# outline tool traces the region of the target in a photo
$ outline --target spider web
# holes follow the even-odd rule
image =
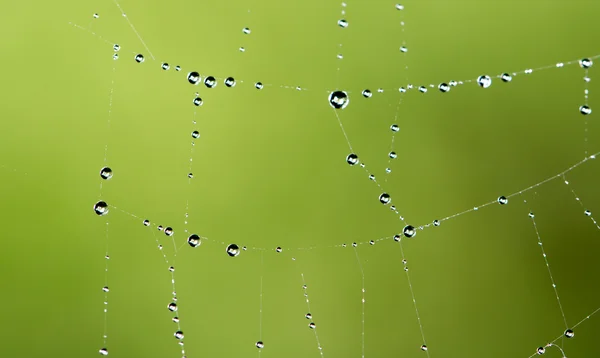
[[[594,208],[598,200],[594,114],[580,115],[580,105],[594,106],[595,65],[583,70],[580,59],[598,59],[588,48],[534,54],[544,44],[515,53],[509,36],[502,52],[487,48],[455,64],[456,54],[445,47],[420,56],[433,38],[443,47],[446,33],[423,31],[443,15],[445,7],[406,2],[399,11],[393,3],[312,3],[276,5],[242,2],[197,5],[202,19],[177,7],[149,7],[121,2],[104,2],[93,7],[100,17],[71,23],[69,35],[82,57],[71,71],[90,71],[87,82],[67,92],[80,101],[71,110],[88,119],[81,127],[94,138],[77,148],[83,158],[75,173],[83,178],[80,207],[105,200],[110,213],[97,218],[87,208],[80,231],[86,234],[84,271],[91,276],[72,292],[89,292],[76,312],[85,317],[81,348],[74,342],[67,348],[85,355],[106,347],[110,356],[164,355],[355,356],[532,356],[540,346],[549,357],[595,355],[598,301],[597,230]],[[333,110],[326,99],[335,90],[347,91],[351,103],[343,110]],[[186,77],[192,70],[216,78],[217,87],[191,86]],[[477,5],[456,3],[455,23],[476,12]],[[503,16],[490,17],[487,29],[504,28]],[[98,170],[106,165],[114,171],[110,180],[98,179]],[[481,89],[476,78],[488,74],[492,80],[491,88]],[[192,234],[199,234],[202,244],[192,249],[185,240]],[[229,257],[225,250],[230,243],[239,245],[240,256]],[[357,153],[360,163],[351,167],[345,160],[348,154]],[[408,224],[417,230],[414,239],[402,234]],[[387,206],[377,200],[384,191],[393,199]],[[151,24],[160,19],[175,24],[166,28]],[[437,86],[457,81],[446,94]],[[294,14],[311,14],[311,26]],[[568,18],[575,5],[565,5],[562,15]],[[237,85],[227,89],[224,79],[234,77]],[[498,75],[509,73],[513,81],[504,84]],[[458,36],[465,28],[446,24]],[[4,167],[20,176],[14,162]],[[178,329],[186,335],[182,340],[172,337]],[[166,226],[174,229],[174,236],[164,235]],[[564,336],[568,328],[576,334],[570,340]],[[138,53],[146,58],[141,64],[133,59]],[[195,97],[203,98],[201,107],[192,104]],[[337,25],[340,18],[348,21],[346,29]],[[509,200],[505,206],[497,202],[501,195]],[[177,303],[177,312],[167,310],[170,303]],[[465,48],[477,48],[466,40]]]

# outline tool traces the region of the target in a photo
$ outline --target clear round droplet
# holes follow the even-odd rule
[[[564,334],[565,336],[565,337],[569,338],[573,338],[574,336],[574,331],[571,329],[567,329]]]
[[[98,201],[94,206],[94,211],[97,215],[101,216],[105,215],[109,212],[108,205],[106,202],[102,201]]]
[[[106,286],[105,285],[102,289],[103,292],[109,292],[109,288]]]
[[[165,235],[170,236],[172,236],[174,232],[174,230],[170,227],[166,227],[164,230]]]
[[[579,107],[579,109],[580,113],[584,115],[588,115],[592,113],[592,111],[590,107],[586,105],[583,105]]]
[[[393,151],[389,152],[388,156],[390,159],[394,159],[397,158],[397,153]]]
[[[420,348],[422,351],[427,351],[428,349],[428,347],[427,346],[423,344]]]
[[[375,243],[375,241],[374,240],[370,240],[369,243],[370,245],[374,245]]]
[[[143,221],[143,225],[145,226],[149,226],[150,225],[150,221],[147,219]]]
[[[390,130],[393,132],[398,132],[400,128],[399,127],[397,124],[394,124],[390,126]]]
[[[193,100],[193,104],[196,106],[201,106],[203,104],[203,100],[199,97],[195,97]]]
[[[201,78],[200,77],[199,73],[194,71],[195,72],[192,72],[188,73],[187,78],[188,82],[193,85],[197,85],[200,81]],[[180,66],[177,66],[176,69],[177,71],[177,68]]]
[[[179,323],[180,321],[179,317],[176,316],[172,318],[172,321],[176,323]]]
[[[579,64],[582,68],[586,69],[590,68],[593,64],[593,61],[590,59],[586,58],[579,60]]]
[[[282,252],[282,248],[280,247],[278,247],[274,250],[277,250],[275,251],[279,253]]]
[[[409,225],[408,225],[403,228],[403,235],[408,238],[412,238],[416,236],[417,232],[415,228],[413,226]]]
[[[200,238],[197,234],[193,234],[189,236],[187,241],[190,246],[194,248],[200,246],[201,242]]]
[[[419,92],[424,93],[428,92],[427,91],[427,88],[425,86],[421,86],[418,88]]]
[[[355,242],[353,242],[352,245],[352,247],[357,247],[357,243]]]
[[[191,179],[193,178],[193,173],[188,173],[188,178]]]
[[[235,244],[231,244],[227,246],[226,250],[227,254],[231,257],[235,257],[239,255],[240,251],[239,246]]]
[[[182,331],[177,331],[174,333],[174,337],[179,340],[182,340],[184,337],[184,335]]]
[[[490,76],[486,75],[481,75],[483,76],[479,76],[477,80],[478,85],[483,88],[487,88],[491,86],[492,82],[492,80]]]
[[[170,266],[169,269],[170,272],[174,272],[175,270],[176,269],[172,266]]]
[[[535,217],[534,213],[530,212],[528,215],[530,218],[534,218]]]
[[[163,229],[163,226],[161,225],[160,225],[156,228],[160,231],[164,230]]]
[[[261,82],[256,82],[255,84],[255,88],[260,90],[261,88],[262,90],[264,86],[263,85]]]
[[[137,54],[135,57],[135,61],[139,63],[143,63],[145,59],[143,55],[141,54]]]
[[[342,19],[338,20],[338,25],[343,28],[344,28],[348,27],[348,23],[345,19]]]
[[[113,46],[113,50],[116,52],[118,52],[120,49],[121,48],[119,44],[114,44]]]
[[[98,17],[99,19],[99,14],[98,13],[94,13],[93,16],[93,18],[97,19]]]
[[[333,91],[335,92],[331,92],[328,99],[331,106],[335,109],[342,109],[346,108],[349,103],[349,98],[346,92],[342,91]]]
[[[442,83],[438,85],[438,89],[442,92],[445,93],[450,91],[451,87],[446,83]]]
[[[544,354],[545,352],[545,347],[538,347],[537,350],[537,354],[540,355]]]
[[[107,348],[102,348],[99,350],[99,354],[105,356],[109,355],[108,354],[108,352]]]
[[[114,53],[112,57],[113,57],[113,60],[118,60],[119,59],[119,55],[116,53]]]
[[[310,329],[315,329],[316,325],[314,322],[310,322],[312,323],[308,323],[310,324],[308,325]]]
[[[404,6],[400,4],[396,4],[395,7],[397,10],[403,10],[404,8]]]
[[[181,69],[181,67],[180,66],[176,66],[175,69],[176,71],[180,71]]]
[[[458,82],[454,80],[451,80],[449,83],[450,86],[455,87],[458,85]]]
[[[178,309],[177,304],[174,302],[170,302],[168,306],[168,310],[172,312],[176,312]]]
[[[357,164],[359,163],[359,159],[357,155],[353,153],[350,153],[346,158],[346,162],[350,165],[352,166]]]
[[[380,194],[379,199],[380,202],[385,205],[389,204],[391,202],[391,198],[389,194],[385,193],[381,193],[383,194]]]
[[[585,210],[584,213],[586,216],[591,216],[591,211],[587,210]]]
[[[503,73],[501,76],[501,80],[504,82],[508,82],[512,81],[512,76],[508,73]]]
[[[100,172],[100,174],[101,178],[107,180],[113,177],[113,173],[110,167],[103,167]]]
[[[401,45],[400,50],[402,53],[406,53],[408,50],[406,46],[402,46]]]
[[[170,65],[167,63],[162,63],[161,66],[162,69],[165,70],[165,71],[170,69]]]
[[[395,236],[394,234],[393,240],[397,242],[399,242],[401,239],[401,235],[397,234]]]
[[[311,318],[312,320],[312,314],[310,313],[306,313],[305,318],[310,320]]]
[[[229,87],[230,88],[235,86],[236,84],[236,82],[234,78],[232,77],[227,77],[224,82],[225,86]]]
[[[192,133],[192,137],[196,139],[200,137],[200,133],[197,131],[193,131]]]
[[[255,344],[256,347],[260,349],[264,348],[264,343],[261,341],[257,341]]]
[[[209,76],[205,78],[204,83],[207,88],[213,88],[217,86],[217,82],[216,80],[213,76]]]
[[[242,28],[244,29],[242,30],[244,34],[250,34],[251,32],[251,31],[248,27],[244,27],[246,28]]]
[[[366,89],[362,91],[362,93],[363,97],[368,98],[372,97],[372,92],[368,89]]]
[[[504,205],[508,203],[508,199],[504,196],[500,196],[497,200],[499,204]]]
[[[440,221],[436,219],[436,220],[433,221],[433,225],[436,226],[440,226]]]

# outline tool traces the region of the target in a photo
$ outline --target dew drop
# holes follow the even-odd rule
[[[395,7],[397,10],[403,10],[404,8],[404,6],[400,4],[396,4]]]
[[[174,302],[170,302],[168,306],[168,310],[172,312],[176,312],[178,309],[177,304]]]
[[[97,215],[101,216],[105,215],[109,212],[108,205],[106,202],[102,201],[98,201],[94,206],[94,211]]]
[[[591,216],[591,211],[587,210],[585,210],[584,213],[586,216]]]
[[[107,348],[102,348],[99,350],[99,354],[105,356],[109,355],[108,354],[108,352]]]
[[[593,61],[590,59],[586,58],[579,60],[579,64],[582,68],[586,69],[590,68],[593,64]]]
[[[180,66],[176,66],[175,69],[176,71],[180,71],[181,69],[181,67]]]
[[[264,348],[264,343],[261,341],[257,341],[255,345],[256,347],[260,349]]]
[[[309,323],[309,328],[314,329],[315,329],[316,325],[314,322],[310,322],[312,323]]]
[[[175,338],[179,340],[182,340],[184,337],[184,335],[182,331],[176,331],[174,334]]]
[[[167,63],[162,63],[161,66],[162,69],[165,70],[165,71],[170,69],[170,65]]]
[[[352,247],[357,247],[357,243],[355,242],[353,242],[352,245]]]
[[[504,196],[500,196],[497,200],[499,204],[504,205],[508,203],[508,199]]]
[[[512,81],[512,77],[511,75],[507,73],[503,73],[501,76],[501,80],[504,82],[508,82]]]
[[[120,49],[121,48],[119,44],[114,44],[113,46],[113,50],[116,52],[118,52]]]
[[[311,318],[312,320],[312,314],[311,313],[307,313],[305,316],[305,318],[310,320]]]
[[[179,317],[176,316],[172,318],[172,321],[176,323],[179,323],[180,322]]]
[[[200,137],[200,133],[197,131],[193,131],[192,133],[192,137],[196,139]]]
[[[118,60],[119,59],[119,55],[116,53],[114,53],[112,57],[113,57],[113,60]]]
[[[397,153],[393,151],[389,152],[388,156],[390,159],[394,159],[397,158]]]
[[[449,83],[450,86],[455,87],[458,85],[457,81],[453,80],[452,79]]]
[[[445,93],[450,91],[451,87],[446,83],[443,83],[439,84],[438,88],[441,92]]]
[[[193,173],[188,173],[188,178],[191,179],[193,178]]]
[[[420,348],[422,351],[427,351],[428,349],[428,347],[427,346],[423,344]]]
[[[401,46],[400,49],[401,52],[406,53],[408,50],[406,46]]]
[[[399,242],[401,239],[401,235],[397,234],[395,236],[394,234],[393,240],[397,242]]]
[[[109,288],[106,286],[105,285],[102,289],[103,292],[109,292]]]
[[[440,221],[436,219],[436,220],[433,221],[433,225],[436,226],[440,226]]]
[[[196,106],[201,106],[203,103],[202,99],[199,97],[195,97],[193,100],[193,104]]]
[[[168,236],[172,236],[174,232],[172,228],[171,227],[167,227],[164,229],[164,233]]]
[[[483,88],[488,88],[491,86],[492,82],[492,81],[491,77],[486,75],[481,75],[483,76],[479,76],[477,80],[478,85]]]
[[[190,246],[194,248],[200,246],[201,242],[200,238],[197,234],[193,234],[188,237],[187,241]]]
[[[217,86],[217,82],[216,80],[213,76],[209,76],[205,78],[204,83],[207,88],[213,88]]]
[[[169,269],[170,272],[174,272],[175,270],[176,269],[172,266],[170,266]]]
[[[527,215],[531,218],[534,218],[535,216],[533,212],[531,212]]]
[[[399,127],[397,124],[394,124],[390,126],[391,131],[396,132],[398,132],[400,128]]]
[[[135,61],[139,63],[143,63],[145,59],[143,55],[141,54],[137,54],[135,57]]]
[[[381,193],[383,194],[380,194],[379,199],[380,202],[385,205],[389,204],[391,202],[391,198],[389,194],[385,193]]]
[[[199,73],[194,71],[195,72],[192,72],[188,73],[187,78],[188,82],[193,85],[197,85],[201,79]],[[179,66],[178,67],[177,65],[176,70],[178,70]]]
[[[592,113],[592,111],[590,107],[586,105],[583,105],[579,107],[579,109],[580,113],[584,115],[588,115]]]
[[[256,82],[255,84],[255,88],[260,90],[263,89],[264,85],[260,82]]]
[[[113,173],[110,167],[103,167],[100,172],[100,174],[101,178],[107,180],[113,177]]]
[[[97,19],[98,17],[99,19],[99,14],[98,13],[94,13],[93,16],[93,18]]]
[[[424,93],[428,92],[427,91],[427,88],[425,86],[421,86],[418,88],[419,92]]]
[[[239,255],[240,251],[239,246],[235,244],[231,244],[227,246],[226,250],[227,254],[231,257],[235,257]]]
[[[275,249],[277,253],[278,253],[282,252],[282,248],[280,247],[278,247]]]
[[[540,355],[544,354],[545,352],[545,348],[543,347],[538,347],[537,350],[537,354]]]
[[[150,225],[150,221],[147,219],[143,221],[143,225],[145,226],[149,226]]]
[[[250,34],[251,32],[251,30],[247,27],[246,27],[242,29],[243,33],[246,34]]]
[[[348,23],[345,19],[341,19],[340,20],[339,19],[337,23],[340,27],[344,28],[347,28],[348,27]]]
[[[230,88],[235,86],[236,84],[236,82],[234,78],[232,77],[227,77],[224,82],[225,86]]]
[[[346,92],[342,91],[333,91],[335,92],[331,92],[328,99],[331,106],[335,109],[342,109],[346,108],[349,103],[349,98]]]
[[[357,155],[353,153],[350,153],[346,158],[346,162],[350,165],[352,166],[357,164],[359,163],[359,159]]]
[[[403,235],[408,238],[412,238],[416,236],[417,233],[415,228],[413,226],[409,225],[408,225],[403,228]]]
[[[564,334],[565,336],[565,337],[569,338],[573,338],[574,336],[574,331],[571,329],[567,329]]]
[[[372,97],[372,92],[368,89],[366,89],[362,91],[362,93],[363,97],[368,98]]]

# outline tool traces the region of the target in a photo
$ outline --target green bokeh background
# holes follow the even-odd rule
[[[109,284],[108,346],[111,357],[181,357],[167,305],[171,299],[170,274],[153,237],[159,238],[167,255],[173,255],[172,243],[164,234],[142,225],[141,218],[174,228],[177,246],[185,244],[186,230],[207,238],[197,250],[183,245],[175,261],[177,293],[187,357],[227,357],[257,355],[254,343],[260,338],[266,343],[261,357],[320,357],[315,338],[307,323],[301,273],[306,281],[314,320],[325,357],[360,357],[362,353],[362,278],[357,256],[363,266],[365,295],[364,357],[423,357],[421,336],[398,244],[389,239],[405,224],[376,200],[381,191],[363,169],[344,164],[349,150],[326,96],[336,87],[350,92],[350,105],[339,113],[352,146],[410,224],[423,225],[519,191],[552,176],[600,150],[597,113],[584,117],[576,112],[583,101],[584,71],[576,65],[516,76],[508,85],[497,80],[485,91],[471,82],[444,94],[432,88],[427,94],[409,91],[396,112],[400,84],[426,85],[534,68],[597,54],[599,1],[404,1],[405,11],[397,11],[391,1],[346,1],[347,29],[336,27],[341,9],[339,1],[225,1],[119,2],[155,57],[154,62],[112,1],[6,2],[1,18],[3,85],[0,211],[3,230],[1,357],[92,357],[102,348],[105,227],[108,221]],[[600,307],[599,231],[583,210],[600,213],[599,165],[592,159],[567,174],[568,187],[558,178],[510,199],[507,206],[493,204],[425,229],[402,245],[431,357],[529,357],[535,349],[562,334],[565,327],[528,211],[532,210],[570,327]],[[596,314],[576,328],[573,340],[559,340],[569,358],[599,356],[600,317]],[[191,70],[221,78],[215,89],[187,84],[185,75]],[[396,158],[388,176],[384,175],[395,115],[401,129],[395,139]],[[598,103],[598,65],[590,68],[590,107]],[[99,187],[105,146],[114,177]],[[109,215],[98,218],[90,208],[101,197],[111,205]],[[193,180],[188,184],[191,130],[201,131],[193,151]],[[224,253],[229,242],[250,248],[234,259]],[[192,125],[195,91],[205,100]],[[262,334],[258,332],[261,274],[263,282]],[[120,60],[112,61],[112,42],[121,44]],[[226,89],[221,79],[234,76],[238,86]],[[143,65],[132,60],[137,52],[147,55]],[[110,128],[107,124],[111,87],[113,94]],[[375,93],[369,100],[359,95],[366,87]],[[409,50],[405,57],[398,49],[404,39]],[[252,87],[256,80],[267,84],[261,92]],[[160,70],[162,60],[173,66],[168,72]],[[546,355],[560,358],[560,351],[551,348]],[[356,250],[339,244],[360,242]],[[344,60],[335,59],[340,42]]]

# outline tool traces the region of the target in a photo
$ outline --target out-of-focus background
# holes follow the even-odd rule
[[[181,357],[174,333],[177,328],[167,307],[172,298],[169,265],[175,266],[176,288],[186,357],[225,357],[258,355],[255,341],[264,341],[261,357],[320,357],[317,341],[307,319],[306,291],[323,357],[528,357],[600,307],[600,233],[592,218],[600,218],[599,164],[591,159],[562,176],[530,189],[600,150],[600,131],[595,112],[585,117],[578,112],[587,85],[591,110],[600,112],[599,60],[588,70],[589,84],[584,81],[585,71],[577,63],[556,69],[554,64],[598,55],[598,1],[404,1],[399,11],[391,1],[316,1],[185,1],[157,2],[97,0],[3,4],[1,19],[3,84],[0,129],[0,222],[3,228],[1,253],[2,357],[92,357],[106,344],[111,357]],[[568,358],[600,356],[600,315],[595,314],[574,329],[575,337],[557,339]],[[418,322],[399,243],[391,238],[407,224],[420,227],[527,189],[504,205],[494,203],[424,228],[401,242],[423,331]],[[344,162],[351,151],[326,97],[334,89],[347,91],[351,103],[338,113],[352,148],[366,168]],[[435,87],[421,94],[416,86],[471,80],[487,73],[494,80],[487,90],[470,81],[443,94]],[[189,85],[185,77],[191,70],[218,78],[216,88]],[[101,199],[110,205],[107,216],[96,216],[91,207]],[[191,232],[207,238],[194,250],[185,243]],[[249,248],[232,259],[224,250],[231,243]],[[401,128],[394,136],[395,160],[388,160],[394,122]],[[105,164],[113,170],[113,178],[103,181],[98,173]],[[377,201],[383,190],[391,195],[392,203],[386,206]],[[517,72],[511,83],[502,83],[496,75]],[[156,229],[157,224],[174,228],[172,239]],[[237,86],[227,89],[222,80],[234,76]],[[548,347],[546,356],[562,357],[557,347]],[[522,71],[548,65],[552,68],[523,75]],[[202,107],[191,104],[196,91],[203,100]],[[113,61],[113,44],[120,44],[119,59]],[[110,289],[107,306],[103,304],[105,281]],[[556,286],[555,292],[542,252],[542,246]],[[397,88],[409,84],[416,87],[401,95]],[[192,150],[192,130],[201,133]],[[142,64],[133,60],[138,52],[146,58]],[[365,88],[374,93],[370,99],[360,95]],[[429,350],[421,352],[422,332]],[[345,29],[336,24],[341,18],[349,23]],[[106,247],[111,260],[105,273]],[[166,265],[156,240],[170,262]],[[191,157],[193,178],[188,178]]]

